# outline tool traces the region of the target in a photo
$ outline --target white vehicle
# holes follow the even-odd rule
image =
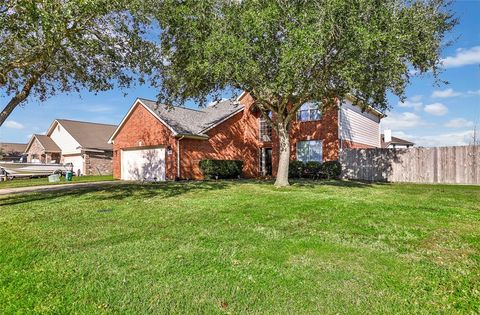
[[[45,177],[54,174],[64,174],[68,171],[72,171],[73,167],[72,163],[62,164],[53,164],[27,163],[5,162],[0,162],[0,176],[5,176],[10,179],[16,178],[27,177],[33,178],[34,177]]]

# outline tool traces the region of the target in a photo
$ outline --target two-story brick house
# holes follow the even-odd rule
[[[108,142],[113,143],[113,173],[115,178],[130,180],[153,179],[162,180],[179,178],[184,179],[202,179],[202,174],[198,163],[204,159],[219,159],[242,160],[244,164],[243,175],[247,177],[274,176],[278,165],[278,138],[261,116],[249,94],[244,92],[236,101],[223,101],[200,110],[176,107],[170,109],[153,101],[142,99],[137,99]],[[349,147],[380,147],[380,121],[382,114],[372,109],[364,112],[350,101],[346,99],[337,110],[333,108],[321,114],[315,107],[305,104],[299,112],[290,132],[291,158],[306,161],[312,160],[323,161],[339,159],[339,149]]]

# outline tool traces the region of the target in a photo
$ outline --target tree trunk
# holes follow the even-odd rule
[[[5,107],[0,113],[0,128],[8,117],[18,105],[24,101],[29,95],[32,88],[38,81],[40,77],[46,69],[42,66],[37,72],[33,73],[26,83],[22,90],[15,95],[8,103]]]
[[[279,145],[279,160],[276,179],[275,186],[282,187],[289,186],[288,176],[290,157],[290,145],[288,128],[286,127],[284,123],[279,123],[278,127]]]

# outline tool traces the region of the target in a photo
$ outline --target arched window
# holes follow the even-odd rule
[[[321,116],[321,113],[318,107],[318,103],[314,102],[310,102],[303,104],[300,108],[297,113],[297,121],[303,122],[304,121],[311,121],[320,120]]]
[[[265,118],[261,117],[259,119],[259,140],[263,142],[268,142],[272,141],[272,128]],[[268,115],[271,119],[272,117],[272,113],[270,112],[269,111]]]

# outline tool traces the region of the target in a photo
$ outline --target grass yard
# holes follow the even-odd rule
[[[397,313],[480,313],[480,187],[464,186],[369,184],[350,182],[301,182],[285,189],[276,189],[270,183],[247,181],[246,182],[177,183],[138,185],[128,184],[105,188],[0,196],[0,313],[154,313],[259,313],[282,314],[314,313],[327,314],[363,313],[374,314]]]
[[[113,175],[102,175],[100,176],[78,176],[80,177],[75,176],[72,178],[72,182],[65,181],[65,177],[61,178],[60,182],[50,183],[47,178],[36,178],[32,179],[28,178],[20,178],[12,180],[6,181],[0,181],[0,189],[6,188],[29,187],[33,186],[52,185],[65,184],[86,182],[109,181],[113,180]]]

